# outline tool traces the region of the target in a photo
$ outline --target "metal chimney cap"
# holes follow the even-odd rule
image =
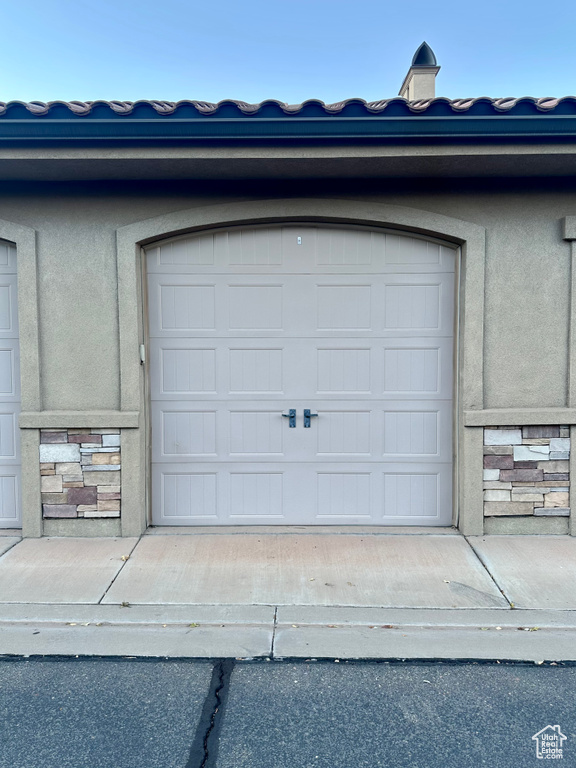
[[[412,60],[411,67],[437,67],[437,61],[434,53],[430,47],[426,42],[423,42],[416,51]]]

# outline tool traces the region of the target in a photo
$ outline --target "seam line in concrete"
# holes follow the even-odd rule
[[[18,544],[22,542],[23,538],[20,538],[10,546],[5,551],[4,550],[0,556],[0,560],[3,559],[6,554],[13,548]]]
[[[502,595],[508,604],[510,609],[514,609],[515,607],[506,594],[489,568],[479,552],[477,552],[472,544],[467,537],[463,537],[472,551],[474,555],[480,563],[496,587]]]
[[[126,560],[121,561],[121,565],[117,572],[112,579],[97,602],[96,604],[98,605],[102,604],[102,601],[105,597],[126,565],[129,559],[140,542],[142,537],[140,536],[129,552]]]

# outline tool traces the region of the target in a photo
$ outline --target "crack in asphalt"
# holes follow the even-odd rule
[[[212,673],[210,685],[190,750],[186,768],[211,768],[216,765],[219,735],[228,694],[231,674],[235,663],[233,659],[223,659],[215,662]]]

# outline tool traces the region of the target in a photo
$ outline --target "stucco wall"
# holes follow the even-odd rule
[[[556,190],[514,190],[505,192],[498,183],[493,189],[475,193],[467,187],[459,194],[442,194],[431,197],[419,195],[411,199],[410,204],[479,224],[487,229],[486,252],[485,297],[484,404],[486,408],[502,408],[561,407],[567,404],[567,383],[570,271],[570,244],[562,239],[560,218],[576,209],[576,194],[561,194]]]
[[[63,429],[145,427],[136,413],[142,400],[142,380],[121,367],[116,230],[157,217],[152,231],[158,232],[158,216],[225,203],[306,198],[338,199],[338,220],[345,220],[346,200],[357,213],[373,203],[411,208],[410,221],[420,222],[414,211],[422,211],[422,221],[441,215],[486,229],[486,250],[484,296],[484,317],[467,312],[467,323],[484,324],[483,397],[474,357],[483,351],[466,349],[467,385],[472,395],[462,398],[463,409],[540,409],[573,406],[568,400],[571,261],[571,244],[562,238],[561,218],[576,213],[576,195],[565,182],[440,182],[324,183],[306,182],[215,184],[199,182],[79,183],[0,185],[0,218],[36,231],[40,376],[40,411],[68,413],[65,418],[34,419],[22,425],[33,428],[23,444],[23,458],[31,467],[36,462],[38,435],[34,428]],[[574,423],[565,414],[537,414],[546,421],[514,421],[509,410],[505,421],[473,421],[462,436],[460,509],[474,521],[466,532],[482,533],[482,424],[501,426],[520,423]],[[140,531],[144,520],[146,476],[144,430],[128,429],[123,439],[123,465],[127,466],[122,493],[122,532],[129,535]],[[23,491],[28,497],[28,521],[35,520],[39,482],[24,478]],[[124,354],[138,355],[135,305],[127,344],[124,328]],[[93,534],[118,534],[117,521],[97,521]],[[257,202],[250,206],[252,221],[266,215],[270,208]],[[62,534],[61,521],[49,520],[43,532]],[[40,516],[28,529],[41,533]],[[115,412],[113,422],[94,412]],[[37,404],[23,401],[23,409],[37,410]],[[135,412],[120,419],[119,410]],[[120,317],[126,319],[126,300]],[[479,332],[465,338],[482,338]]]
[[[38,290],[41,375],[41,401],[43,410],[90,410],[115,409],[120,408],[117,289],[115,232],[118,227],[168,211],[190,206],[190,202],[179,197],[167,198],[150,195],[135,195],[133,190],[121,195],[108,187],[88,188],[75,185],[36,185],[34,189],[23,190],[16,196],[0,191],[1,218],[36,229],[37,235]]]
[[[42,408],[48,410],[118,409],[119,405],[119,362],[115,231],[118,227],[172,211],[233,200],[296,195],[296,186],[288,184],[281,189],[251,186],[249,196],[224,184],[206,194],[203,183],[190,184],[185,188],[180,185],[139,184],[137,189],[129,185],[81,184],[21,186],[17,192],[0,187],[1,218],[34,228],[37,232]],[[559,407],[566,404],[570,265],[570,244],[562,240],[559,218],[576,210],[576,194],[553,187],[546,190],[506,188],[500,183],[475,191],[474,184],[460,184],[458,188],[426,190],[417,184],[394,189],[389,182],[385,192],[372,188],[369,194],[356,184],[350,193],[338,197],[405,205],[458,218],[481,225],[487,229],[485,320],[484,408],[519,407]],[[334,189],[317,188],[321,197],[334,196]],[[304,193],[308,198],[315,191],[308,183]]]

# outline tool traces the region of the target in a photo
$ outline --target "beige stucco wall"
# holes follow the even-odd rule
[[[304,197],[339,200],[340,218],[346,202],[404,206],[422,212],[423,220],[431,214],[455,218],[486,229],[485,280],[483,317],[472,320],[484,325],[483,402],[464,403],[464,407],[491,409],[560,408],[569,406],[568,397],[571,257],[570,244],[562,238],[561,217],[576,213],[576,194],[558,184],[507,185],[499,181],[477,185],[469,181],[431,186],[388,182],[367,187],[357,182],[326,186],[309,183],[277,185],[207,186],[205,182],[121,184],[43,184],[0,187],[0,218],[36,230],[40,359],[40,410],[74,412],[118,411],[122,407],[118,301],[116,230],[165,214],[224,203]],[[266,202],[252,207],[254,220],[267,215]],[[143,441],[134,444],[134,462],[143,459]],[[478,451],[477,440],[467,438],[469,456]]]
[[[71,186],[68,194],[61,186],[14,195],[0,189],[1,217],[37,230],[42,407],[48,410],[114,409],[119,407],[119,369],[115,230],[128,224],[177,210],[243,198],[230,195],[203,195],[190,184],[190,193],[155,194],[152,187],[139,192],[126,188],[115,193],[113,185],[94,187],[92,192]],[[567,353],[570,273],[570,244],[562,239],[560,218],[576,211],[576,194],[488,190],[476,195],[468,187],[462,192],[426,194],[405,189],[400,193],[338,196],[409,206],[469,221],[486,227],[485,407],[558,407],[567,404]]]

